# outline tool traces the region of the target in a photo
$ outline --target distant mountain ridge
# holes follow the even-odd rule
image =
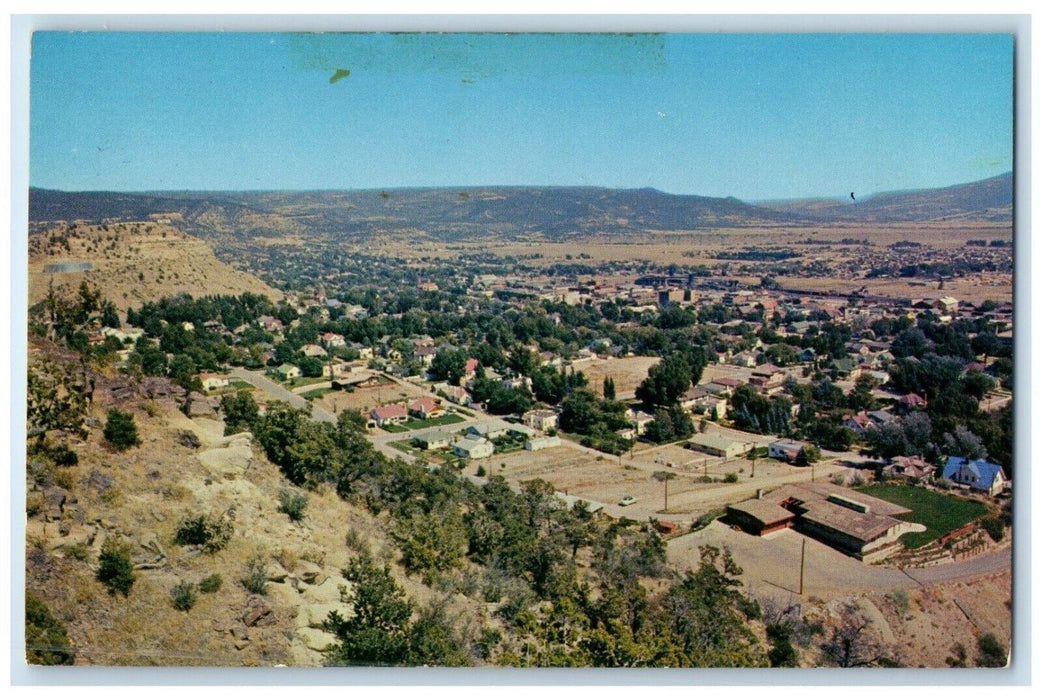
[[[314,235],[364,239],[370,235],[400,232],[423,232],[444,240],[539,235],[556,240],[593,235],[617,235],[653,231],[687,231],[711,229],[818,225],[828,222],[912,222],[959,219],[985,221],[1012,220],[1012,173],[986,180],[939,189],[881,194],[861,201],[811,200],[749,204],[736,199],[670,194],[654,189],[612,189],[593,187],[482,187],[290,192],[158,192],[154,193],[68,192],[31,188],[28,198],[31,224],[63,220],[116,221],[143,220],[159,213],[175,213],[183,230],[200,237]]]
[[[837,222],[873,222],[886,223],[967,220],[995,222],[1012,221],[1013,191],[1012,171],[983,180],[940,188],[886,192],[858,198],[855,202],[848,199],[813,199],[759,202],[761,207],[807,219]]]

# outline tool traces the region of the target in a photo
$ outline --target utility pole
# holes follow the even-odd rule
[[[799,595],[802,596],[804,588],[805,553],[806,540],[805,538],[801,540],[801,555],[800,576]]]

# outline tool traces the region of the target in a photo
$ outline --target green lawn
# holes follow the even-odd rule
[[[301,397],[310,400],[318,399],[330,393],[337,391],[336,389],[329,388],[327,387],[313,390],[300,394]]]
[[[904,534],[900,540],[911,549],[917,549],[962,526],[987,514],[988,508],[984,503],[952,495],[931,491],[920,487],[888,484],[867,486],[855,490],[909,508],[914,512],[899,519],[922,524],[927,527],[925,532]]]
[[[466,419],[454,414],[446,414],[439,417],[426,420],[415,419],[411,419],[399,425],[387,425],[382,428],[388,432],[398,433],[432,427],[448,425],[464,422]]]
[[[393,441],[388,443],[392,448],[410,455],[419,454],[421,451],[413,447],[410,441]]]
[[[302,386],[330,381],[329,377],[297,377],[297,378],[282,381],[283,385],[291,389]]]

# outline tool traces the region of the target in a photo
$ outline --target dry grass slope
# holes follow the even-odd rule
[[[194,296],[225,294],[234,295],[249,292],[266,295],[273,300],[282,299],[282,293],[248,273],[233,268],[217,259],[207,244],[168,225],[150,222],[108,224],[104,226],[62,226],[30,236],[28,263],[28,301],[31,306],[46,296],[49,285],[75,290],[84,279],[100,289],[104,297],[113,301],[120,310],[179,293],[188,293]],[[85,272],[47,272],[48,264],[91,262],[91,269]]]

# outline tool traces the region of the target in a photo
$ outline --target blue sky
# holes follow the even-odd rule
[[[638,35],[69,33],[41,32],[33,36],[31,67],[30,181],[33,186],[68,190],[289,189],[344,189],[422,186],[573,185],[657,188],[669,192],[757,199],[844,195],[957,184],[1012,170],[1012,39],[1009,35],[823,34],[688,34]],[[337,69],[351,73],[331,83]]]

